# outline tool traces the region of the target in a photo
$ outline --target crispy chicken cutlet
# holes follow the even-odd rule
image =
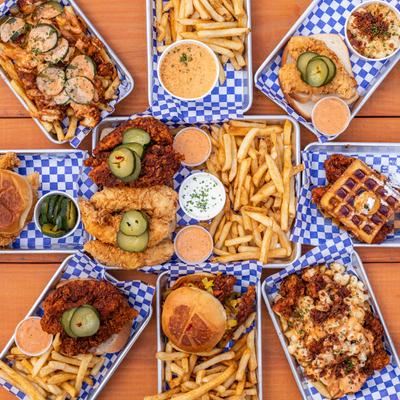
[[[165,185],[172,186],[174,174],[178,171],[181,161],[183,157],[174,151],[173,146],[173,138],[168,127],[161,122],[152,117],[140,117],[122,124],[99,142],[93,152],[93,156],[89,158],[85,161],[85,165],[92,167],[92,171],[88,174],[91,178],[98,186],[105,187],[123,187],[127,186],[140,188],[158,185]],[[130,128],[135,128],[140,129],[148,133],[150,137],[150,143],[146,146],[142,157],[140,174],[137,179],[130,182],[125,182],[113,174],[111,171],[108,160],[112,150],[123,143],[123,134]]]
[[[113,335],[118,333],[137,316],[137,311],[132,308],[122,293],[113,285],[106,281],[89,280],[71,280],[59,287],[48,296],[43,303],[44,314],[41,320],[42,329],[48,333],[55,334],[60,333],[61,337],[61,352],[69,356],[92,352],[95,348],[103,343]],[[93,336],[74,338],[68,335],[64,329],[61,320],[63,313],[76,307],[79,307],[89,305],[97,310],[100,320],[100,326],[97,332]]]
[[[171,257],[174,251],[171,238],[176,226],[177,194],[174,190],[166,186],[157,186],[149,188],[105,188],[91,197],[90,201],[80,199],[79,204],[82,217],[82,221],[87,232],[97,239],[86,243],[84,249],[96,259],[104,265],[131,269],[159,264],[168,261]]]

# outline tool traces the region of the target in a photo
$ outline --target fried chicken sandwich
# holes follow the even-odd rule
[[[72,279],[63,282],[46,298],[43,304],[44,314],[41,320],[41,325],[43,330],[54,335],[59,333],[61,340],[61,352],[69,356],[90,353],[101,354],[118,352],[123,348],[129,338],[133,319],[137,316],[138,312],[130,306],[127,299],[115,286],[108,282],[91,279]]]
[[[192,353],[198,353],[209,352],[217,346],[222,347],[230,340],[235,330],[246,321],[255,308],[255,288],[250,285],[245,293],[241,294],[234,291],[236,279],[233,275],[200,273],[185,276],[179,279],[167,294],[162,313],[162,328],[164,333],[175,346],[185,352]]]
[[[39,186],[39,175],[35,173],[25,177],[11,170],[19,166],[20,162],[15,153],[6,153],[0,157],[0,247],[5,247],[11,244],[18,236],[28,222],[32,219],[33,211],[37,198],[37,190]]]

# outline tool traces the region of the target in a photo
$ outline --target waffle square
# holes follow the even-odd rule
[[[390,222],[393,218],[396,211],[400,209],[400,192],[395,189],[390,183],[387,178],[371,168],[360,160],[355,159],[338,179],[329,187],[321,198],[319,205],[322,211],[355,235],[360,240],[370,244],[382,241],[390,230]],[[384,228],[383,235],[377,235]]]

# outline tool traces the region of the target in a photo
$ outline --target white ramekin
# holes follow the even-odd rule
[[[212,148],[212,145],[211,140],[208,134],[203,130],[199,128],[195,127],[189,127],[181,129],[175,136],[174,139],[174,142],[180,134],[186,131],[190,130],[194,130],[199,132],[204,136],[206,137],[209,145],[209,149],[204,158],[201,162],[192,164],[181,161],[181,165],[182,164],[189,167],[194,167],[202,165],[210,156]]]
[[[316,130],[322,134],[328,137],[334,137],[339,135],[345,131],[348,127],[350,123],[351,117],[350,109],[347,103],[340,98],[335,96],[326,96],[317,101],[313,107],[311,117],[312,123],[315,129]],[[342,130],[336,133],[332,134],[325,133],[318,130],[314,122],[314,112],[318,104],[328,99],[334,99],[340,102],[345,105],[348,111],[348,115],[347,122]]]
[[[193,265],[196,264],[200,264],[204,262],[209,259],[213,252],[213,239],[209,231],[200,225],[188,225],[180,230],[177,234],[174,241],[174,249],[175,253],[182,262]],[[193,262],[182,257],[177,249],[177,245],[176,244],[179,237],[182,232],[188,229],[195,227],[196,229],[200,229],[207,233],[210,239],[211,243],[211,247],[210,251],[204,258],[199,261]]]
[[[366,6],[370,4],[377,3],[381,4],[391,9],[396,15],[400,22],[400,12],[393,6],[386,1],[378,0],[370,0],[368,1],[362,2],[352,10],[350,14],[347,18],[345,24],[345,40],[347,45],[353,53],[362,59],[368,61],[383,61],[387,60],[395,55],[399,51],[400,47],[399,47],[391,54],[385,57],[377,59],[375,58],[369,58],[360,54],[351,44],[347,32],[347,28],[349,21],[351,17],[354,13],[356,11],[360,8],[364,8]]]
[[[203,43],[199,41],[195,40],[186,39],[184,40],[180,40],[169,45],[163,52],[159,59],[157,67],[157,73],[160,84],[167,93],[173,97],[178,99],[182,101],[196,101],[202,99],[210,94],[216,86],[218,82],[219,74],[219,68],[220,68],[218,59],[215,53],[210,47]],[[167,54],[174,48],[183,44],[194,44],[202,47],[207,50],[207,51],[212,57],[215,63],[216,67],[216,75],[212,87],[203,95],[199,97],[193,98],[185,98],[177,96],[172,93],[167,89],[162,81],[160,71],[161,66],[164,59]]]
[[[15,343],[19,350],[28,356],[35,357],[39,356],[43,354],[49,350],[53,342],[53,335],[50,335],[50,338],[48,346],[38,353],[29,353],[24,350],[19,344],[17,338],[17,332],[20,326],[26,321],[30,319],[41,319],[41,317],[35,316],[31,316],[26,318],[19,322],[15,329],[14,338]]]

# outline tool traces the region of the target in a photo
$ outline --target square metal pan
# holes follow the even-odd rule
[[[22,249],[4,248],[0,248],[0,254],[41,254],[73,254],[80,250],[67,248],[61,249]],[[17,154],[35,154],[43,154],[50,155],[54,154],[56,156],[62,154],[71,154],[83,150],[67,149],[39,149],[35,150],[31,149],[11,149],[9,150],[0,150],[0,153],[3,154],[9,152],[13,152]]]
[[[293,356],[289,352],[287,347],[288,347],[283,331],[282,331],[279,319],[272,309],[273,301],[273,297],[267,293],[268,287],[267,283],[264,279],[262,286],[262,295],[277,334],[297,384],[299,390],[304,400],[314,400],[311,395],[307,396],[306,389],[308,382],[307,378],[304,375],[302,369]],[[384,333],[385,343],[392,356],[392,363],[395,363],[399,368],[400,364],[399,358],[385,322],[370,284],[362,262],[358,254],[354,250],[352,257],[352,265],[359,280],[363,282],[369,295],[369,302],[371,305],[374,313],[380,320],[384,329]]]
[[[148,74],[148,100],[150,108],[152,107],[153,81],[152,58],[153,60],[153,39],[152,41],[153,33],[153,4],[155,0],[146,0],[147,22],[147,52]],[[247,86],[243,86],[242,88],[244,96],[243,113],[245,113],[251,108],[253,100],[253,77],[252,54],[252,32],[250,31],[246,39],[246,57],[247,65],[244,69],[247,74]],[[251,13],[251,0],[244,0],[244,6],[248,16],[248,26],[252,30]]]
[[[400,143],[382,143],[354,142],[338,143],[330,142],[322,143],[314,142],[309,144],[305,147],[304,151],[325,152],[333,154],[335,153],[348,154],[367,153],[387,155],[391,153],[400,154]],[[372,248],[377,247],[400,248],[400,238],[396,238],[389,241],[387,240],[378,244],[368,244],[360,242],[354,239],[353,242],[354,247],[361,247]],[[305,171],[302,174],[302,184],[307,184]],[[395,225],[398,230],[400,226]]]
[[[136,341],[151,320],[153,309],[151,305],[149,314],[133,337],[126,343],[125,347],[121,352],[114,364],[104,377],[102,382],[99,385],[97,389],[93,390],[86,400],[92,400],[96,399],[116,370]],[[26,315],[25,318],[35,315],[36,310],[48,295],[56,286],[59,282],[69,261],[74,256],[70,255],[62,263],[50,280],[32,307]],[[0,359],[3,359],[14,345],[14,334],[0,354]],[[104,273],[106,277],[111,277],[108,273]]]
[[[67,0],[73,8],[76,14],[84,21],[87,26],[90,33],[101,41],[105,48],[108,54],[116,65],[122,70],[130,84],[130,90],[115,104],[117,104],[130,94],[134,87],[134,81],[131,75],[122,62],[89,20],[74,0]],[[11,85],[10,80],[5,72],[0,66],[0,75],[4,81],[30,115],[29,109],[25,102],[22,98],[15,90]],[[68,141],[59,141],[54,138],[45,128],[39,119],[31,117],[49,141],[55,144],[62,144]]]
[[[293,125],[293,136],[292,141],[293,145],[292,152],[292,160],[298,165],[301,161],[301,153],[300,130],[298,122],[293,117],[282,115],[247,115],[242,119],[250,121],[257,121],[259,120],[266,121],[272,124],[282,124],[285,120],[289,120]],[[92,137],[92,148],[94,149],[99,141],[120,124],[130,119],[129,117],[109,117],[103,121],[94,129]],[[290,260],[271,262],[262,267],[266,269],[283,268],[291,264],[301,256],[301,243],[293,243],[293,252]],[[296,193],[299,193],[301,184],[301,177],[299,173],[295,178],[295,185]]]
[[[298,28],[302,25],[304,21],[320,0],[312,0],[310,4],[304,12],[286,34],[257,70],[254,77],[254,82],[256,84],[262,72],[283,49],[288,41],[294,34]],[[350,121],[353,119],[375,91],[394,67],[400,59],[400,53],[392,57],[392,59],[388,61],[383,71],[374,79],[374,83],[365,94],[358,99],[350,111]],[[272,101],[273,101],[286,112],[286,110],[283,105],[267,96]],[[307,124],[303,124],[305,127],[313,132]],[[333,139],[340,135],[330,137]]]
[[[256,300],[256,311],[257,315],[256,320],[257,360],[258,364],[257,373],[257,381],[258,399],[263,399],[263,385],[262,381],[263,377],[262,358],[262,334],[261,311],[261,286],[259,282],[256,288],[257,299]],[[168,288],[168,280],[169,272],[167,271],[158,276],[156,288],[157,335],[157,352],[164,351],[165,345],[165,337],[162,331],[161,320],[163,298],[163,294]],[[157,360],[158,378],[158,394],[165,390],[164,371],[164,362],[160,360]]]

